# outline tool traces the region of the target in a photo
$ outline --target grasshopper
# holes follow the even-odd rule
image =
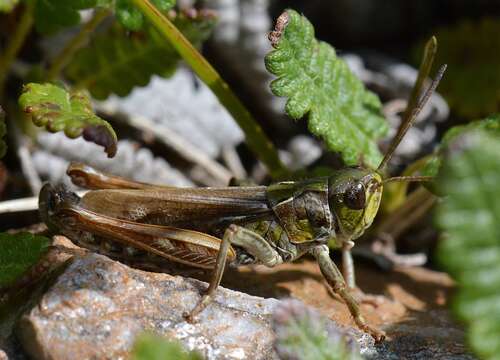
[[[71,164],[67,172],[75,184],[91,189],[81,198],[63,188],[45,184],[40,193],[39,202],[41,217],[51,230],[64,234],[80,246],[104,253],[109,252],[129,257],[142,253],[153,254],[160,258],[204,269],[214,269],[207,291],[198,304],[186,317],[192,321],[213,299],[226,265],[262,264],[271,267],[295,260],[306,254],[311,254],[317,261],[321,271],[332,290],[342,298],[359,328],[373,336],[376,341],[382,341],[385,336],[384,332],[367,324],[350,289],[354,287],[354,270],[350,251],[356,239],[372,224],[380,204],[384,183],[390,181],[428,181],[424,176],[383,178],[383,170],[398,145],[435,90],[445,70],[443,66],[416,106],[403,122],[377,170],[360,167],[348,167],[334,172],[331,176],[305,180],[280,182],[267,186],[208,188],[181,188],[152,185],[101,173],[83,164]],[[328,244],[342,250],[344,277],[330,257]]]

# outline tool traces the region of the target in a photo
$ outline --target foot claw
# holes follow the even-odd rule
[[[185,321],[189,323],[193,323],[195,319],[193,314],[188,312],[184,312],[182,315]]]
[[[373,339],[374,339],[376,344],[378,344],[384,341],[386,337],[386,336],[385,332],[369,326],[367,325],[366,324],[366,329],[362,329],[366,332],[371,335]]]
[[[367,324],[363,317],[359,316],[354,318],[355,322],[359,329],[368,334],[374,339],[376,344],[380,343],[384,340],[386,336],[385,332],[378,329]]]

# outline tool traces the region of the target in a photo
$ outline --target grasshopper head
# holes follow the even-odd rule
[[[333,176],[329,180],[329,203],[330,209],[338,224],[340,232],[340,237],[345,240],[353,240],[362,235],[365,229],[371,225],[377,213],[379,207],[383,189],[381,176],[375,171],[357,167],[355,168],[347,168],[340,170]]]
[[[78,204],[80,199],[76,194],[70,191],[65,187],[61,185],[59,186],[53,186],[47,182],[40,191],[39,196],[39,210],[40,216],[50,230],[56,232],[66,225],[64,222],[64,218],[61,214],[61,208]]]
[[[357,167],[346,168],[337,172],[329,180],[329,206],[332,213],[336,218],[338,224],[341,240],[346,241],[355,239],[362,235],[365,229],[371,225],[377,213],[380,204],[383,187],[383,182],[396,181],[428,181],[428,177],[410,176],[396,177],[382,180],[381,174],[391,158],[395,150],[435,90],[447,66],[443,65],[439,70],[436,77],[428,88],[419,96],[415,107],[408,109],[398,130],[376,171]],[[435,39],[427,46],[435,45]]]

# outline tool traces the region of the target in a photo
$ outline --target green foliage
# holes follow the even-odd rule
[[[135,7],[129,0],[116,0],[116,5],[115,9],[117,18],[120,23],[127,28],[134,31],[141,29],[143,25],[144,21],[143,15],[140,10]],[[176,2],[175,0],[151,0],[151,1],[159,11],[166,12],[174,7]]]
[[[30,233],[22,233],[14,234],[0,233],[0,287],[8,286],[21,276],[32,266],[37,263],[40,258],[47,251],[50,244],[50,240],[42,236],[37,236]]]
[[[77,25],[80,21],[80,17],[79,10],[92,8],[98,4],[96,0],[39,0],[36,2],[35,15],[35,26],[38,31],[42,33],[52,34],[66,27]]]
[[[23,87],[23,93],[19,99],[19,104],[24,111],[31,116],[35,125],[40,126],[44,126],[48,131],[53,132],[63,131],[69,138],[75,138],[82,135],[85,140],[93,142],[104,147],[109,157],[113,157],[116,153],[117,139],[115,132],[107,122],[94,114],[91,105],[88,95],[83,91],[68,91],[58,86],[49,83],[43,84],[29,83]]]
[[[439,189],[447,195],[436,211],[436,222],[445,233],[438,249],[439,260],[458,282],[458,292],[454,302],[454,311],[460,318],[469,324],[468,339],[473,349],[484,359],[497,359],[500,352],[500,204],[500,155],[500,137],[498,133],[494,134],[481,131],[475,131],[452,139],[451,149],[440,173],[437,184]]]
[[[273,321],[273,328],[276,335],[275,347],[280,359],[309,360],[309,359],[322,360],[361,360],[359,353],[353,344],[348,345],[344,336],[341,332],[328,335],[324,319],[298,301],[293,300],[289,300],[276,309]]]
[[[500,136],[500,114],[495,114],[484,119],[471,122],[465,125],[457,126],[450,128],[444,135],[441,143],[427,162],[421,172],[423,175],[430,176],[436,176],[441,168],[445,153],[456,138],[468,132],[475,130],[483,130]]]
[[[0,12],[5,12],[7,13],[13,10],[13,8],[17,5],[18,1],[19,0],[0,0]]]
[[[149,334],[144,334],[137,339],[134,345],[131,358],[133,360],[202,360],[202,356],[195,352],[186,352],[181,345],[176,342],[166,340],[165,338]]]
[[[441,29],[434,33],[441,43],[436,62],[449,64],[447,73],[440,85],[440,91],[445,97],[453,111],[459,115],[471,119],[481,117],[491,113],[500,112],[500,98],[498,90],[500,86],[500,73],[499,69],[500,59],[500,52],[495,50],[500,49],[500,18],[486,18],[477,21],[466,20],[453,27]]]
[[[267,70],[279,78],[271,82],[271,90],[276,95],[288,98],[285,109],[287,114],[294,119],[299,119],[307,115],[309,131],[325,140],[330,150],[340,152],[345,163],[349,165],[355,165],[361,161],[373,168],[377,167],[382,158],[377,146],[376,141],[387,133],[388,126],[380,111],[381,103],[375,95],[364,88],[363,84],[349,69],[345,62],[337,57],[333,48],[328,44],[315,39],[313,26],[306,18],[291,10],[287,10],[280,17],[270,39],[275,49],[266,56],[265,61]]]
[[[0,159],[5,155],[7,148],[7,146],[3,138],[6,134],[5,114],[2,108],[0,106]]]
[[[67,68],[66,75],[69,80],[73,81],[78,88],[87,88],[96,99],[104,99],[112,93],[122,96],[127,95],[136,86],[145,86],[153,74],[168,76],[174,72],[180,58],[172,46],[152,27],[146,27],[143,32],[127,35],[122,27],[116,26],[108,31],[95,37],[90,46],[79,51],[75,56],[74,60]],[[174,23],[192,43],[199,44],[208,37],[215,23],[213,16],[201,14],[194,18],[187,17],[184,13],[180,13],[174,18]]]
[[[80,23],[80,17],[79,10],[92,8],[97,6],[99,7],[114,8],[118,21],[127,28],[131,30],[138,30],[143,26],[144,20],[142,13],[128,0],[38,0],[36,5],[35,14],[35,25],[37,30],[42,33],[51,34],[70,26],[74,26]],[[160,11],[165,12],[173,8],[176,2],[175,0],[150,0]],[[6,6],[14,0],[0,0],[0,11],[2,11],[2,1],[6,2]]]

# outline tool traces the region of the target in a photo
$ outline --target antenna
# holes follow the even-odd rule
[[[429,75],[437,50],[437,39],[433,35],[427,42],[425,46],[424,53],[419,69],[418,75],[410,96],[407,107],[401,119],[403,119],[395,137],[392,142],[377,170],[378,171],[383,169],[391,158],[395,150],[408,130],[413,124],[419,114],[430,96],[437,86],[444,70],[438,72],[436,79],[424,96],[420,100],[421,90],[425,80]],[[426,95],[431,90],[430,94],[426,99]],[[438,82],[434,85],[436,81]]]
[[[395,137],[391,143],[388,150],[385,155],[377,170],[378,171],[382,170],[387,164],[387,163],[391,158],[395,150],[409,129],[413,124],[419,114],[426,104],[437,87],[446,69],[447,65],[442,65],[439,69],[435,78],[432,82],[430,86],[425,92],[423,96],[414,109],[410,113],[409,117],[405,118],[402,123]]]
[[[431,181],[435,178],[432,176],[396,176],[398,177],[394,177],[388,178],[383,180],[383,183],[394,182],[426,182]]]

